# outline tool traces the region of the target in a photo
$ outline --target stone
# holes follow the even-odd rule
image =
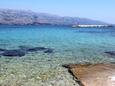
[[[12,57],[17,56],[21,57],[28,53],[28,52],[32,52],[41,51],[45,53],[52,53],[53,51],[53,49],[49,48],[42,47],[38,47],[24,46],[19,46],[19,49],[11,50],[4,49],[0,49],[0,56],[8,56]]]
[[[22,45],[17,47],[19,47],[19,49],[23,50],[27,50],[34,47],[30,46]]]
[[[34,47],[24,46],[20,46],[18,47],[22,50],[24,50],[28,52],[32,52],[39,51],[43,51],[47,49],[48,48],[42,47]]]
[[[5,49],[0,48],[0,54],[1,56],[3,52],[7,50]]]
[[[12,57],[17,56],[21,57],[25,55],[25,52],[20,50],[7,50],[2,53],[1,54],[1,55],[6,56],[11,56]]]
[[[53,49],[49,48],[41,47],[35,47],[23,46],[19,46],[19,47],[21,50],[25,50],[26,52],[30,52],[43,51],[45,53],[53,53]]]
[[[53,49],[48,48],[48,49],[43,52],[45,53],[53,53]]]
[[[115,51],[107,51],[109,52],[104,52],[110,55],[115,56]]]
[[[48,48],[40,47],[34,47],[36,48],[31,48],[26,51],[30,52],[41,51],[47,50],[46,49]]]
[[[6,51],[6,49],[1,49],[0,47],[0,52]]]
[[[101,64],[76,64],[62,65],[67,68],[68,68],[71,74],[78,80],[80,85],[83,86],[115,86],[115,64],[107,63],[109,64],[103,64],[99,63]]]

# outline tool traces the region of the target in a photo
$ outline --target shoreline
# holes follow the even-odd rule
[[[114,28],[114,25],[74,25],[71,27],[76,28]]]

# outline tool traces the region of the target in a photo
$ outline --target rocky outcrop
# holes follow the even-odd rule
[[[72,75],[79,81],[81,86],[115,86],[115,64],[107,63],[109,64],[74,64],[64,65],[64,67],[68,68]]]

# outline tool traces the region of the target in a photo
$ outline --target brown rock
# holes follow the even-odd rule
[[[65,65],[63,66],[69,68],[69,70],[74,76],[76,78],[84,85],[82,86],[115,86],[115,64],[80,64],[82,65],[78,64],[72,64],[68,65]]]

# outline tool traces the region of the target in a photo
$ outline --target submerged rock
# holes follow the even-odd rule
[[[107,51],[109,52],[104,52],[110,55],[115,56],[115,51]]]
[[[25,50],[25,51],[31,48],[34,48],[32,46],[28,46],[24,45],[26,46],[22,45],[20,46],[18,46],[20,50]]]
[[[41,47],[34,47],[24,46],[20,46],[18,47],[22,50],[26,50],[25,51],[29,52],[42,51],[47,50],[49,48]]]
[[[81,86],[115,86],[115,64],[108,63],[110,64],[76,64],[64,65],[64,67],[68,68],[72,75],[77,79],[78,79],[79,82]]]
[[[1,49],[0,47],[0,55],[5,51],[7,50],[5,49]]]
[[[43,52],[45,53],[53,53],[53,49],[48,48],[48,49]]]
[[[4,51],[1,55],[6,56],[12,56],[10,57],[19,56],[20,57],[25,55],[25,52],[20,50],[8,50]]]
[[[26,52],[30,52],[43,51],[45,53],[53,53],[53,49],[49,48],[41,47],[32,47],[24,46],[20,46],[18,47],[22,50],[25,50]]]
[[[26,51],[30,52],[41,51],[47,50],[46,49],[48,48],[40,47],[34,47],[36,48],[31,48]]]
[[[0,47],[0,52],[6,51],[6,49],[1,49]]]
[[[40,47],[35,47],[23,46],[19,46],[19,49],[11,50],[4,49],[0,49],[0,56],[11,56],[9,57],[19,56],[19,57],[23,56],[29,52],[32,52],[41,51],[45,53],[52,53],[53,51],[54,50],[50,48]]]

